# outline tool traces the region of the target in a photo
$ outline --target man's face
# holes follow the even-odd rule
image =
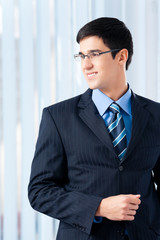
[[[84,58],[86,59],[82,59],[81,62],[82,71],[86,80],[90,89],[98,89],[105,93],[111,89],[116,83],[118,80],[117,75],[118,71],[117,73],[118,66],[116,58],[114,60],[113,58],[111,54],[112,53],[107,53],[98,56],[94,58],[90,59],[87,57]],[[88,54],[94,51],[97,52],[102,52],[111,50],[104,44],[104,43],[102,39],[97,36],[88,36],[90,37],[86,37],[80,41],[80,53],[84,54]]]

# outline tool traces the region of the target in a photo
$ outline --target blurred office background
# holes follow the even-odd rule
[[[58,222],[46,216],[35,212],[30,206],[27,197],[27,187],[29,179],[31,162],[32,161],[42,109],[46,106],[81,93],[87,89],[87,85],[81,73],[80,66],[74,62],[73,54],[79,52],[79,47],[75,40],[77,32],[83,25],[89,21],[98,17],[107,16],[116,17],[124,21],[132,33],[134,42],[134,54],[133,61],[127,74],[129,82],[133,91],[160,102],[160,0],[0,0],[0,240],[55,240],[55,238]]]

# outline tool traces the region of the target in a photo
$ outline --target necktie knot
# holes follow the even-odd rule
[[[114,101],[109,107],[110,111],[111,111],[115,114],[116,113],[120,113],[120,107],[118,105],[118,103],[117,105]]]

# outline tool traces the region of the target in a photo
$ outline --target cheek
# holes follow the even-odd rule
[[[108,63],[103,64],[103,66],[101,68],[102,73],[105,75],[105,74],[108,75],[113,75],[114,74],[116,70],[115,65],[110,62]]]
[[[105,65],[101,67],[99,71],[99,72],[102,78],[103,77],[107,77],[110,73],[110,68],[107,66]]]

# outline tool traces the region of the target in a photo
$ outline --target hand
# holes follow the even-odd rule
[[[96,216],[100,216],[105,217],[111,220],[118,221],[125,221],[123,220],[133,221],[136,214],[137,209],[138,209],[141,202],[139,193],[138,195],[126,194],[128,195],[118,195],[109,197],[102,200],[97,210],[96,215]]]

